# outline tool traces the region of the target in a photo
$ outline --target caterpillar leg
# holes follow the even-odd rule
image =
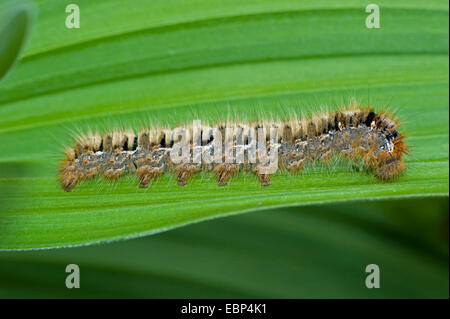
[[[80,181],[92,178],[99,174],[102,168],[101,162],[99,158],[91,151],[84,152],[77,161],[72,154],[67,153],[67,157],[60,169],[61,184],[65,192],[70,192]]]
[[[220,186],[225,186],[230,178],[238,173],[240,169],[240,165],[238,164],[230,164],[227,163],[223,164],[219,164],[214,167],[214,172],[216,175],[219,187]]]
[[[174,167],[173,170],[175,172],[179,186],[183,186],[187,184],[187,181],[201,170],[199,164],[193,164],[188,163],[184,164],[180,164]]]
[[[164,166],[162,165],[158,167],[153,167],[150,165],[141,165],[136,171],[136,175],[138,176],[139,182],[139,187],[142,188],[147,188],[152,180],[157,178],[161,176],[164,172]]]
[[[266,171],[267,167],[264,166],[266,165],[257,165],[253,170],[261,184],[261,186],[268,186],[272,183],[270,183],[270,177],[274,174],[267,174]]]
[[[61,185],[64,191],[69,192],[76,186],[81,179],[81,173],[76,167],[74,162],[72,162],[66,161],[68,162],[64,162],[60,170],[60,175]]]
[[[139,188],[147,188],[151,181],[161,176],[164,172],[165,164],[167,155],[165,151],[156,147],[151,150],[148,148],[144,148],[135,153],[132,158],[132,165],[130,165],[133,169],[135,166],[136,174],[139,180]]]

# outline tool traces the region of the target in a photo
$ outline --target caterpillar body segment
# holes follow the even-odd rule
[[[354,108],[320,114],[310,118],[300,119],[296,116],[284,121],[264,120],[250,122],[244,121],[229,121],[196,130],[192,124],[171,129],[155,127],[142,130],[136,134],[132,131],[115,131],[102,135],[93,133],[77,138],[73,147],[67,149],[59,171],[61,186],[66,191],[71,191],[79,182],[101,175],[108,179],[116,179],[128,174],[136,175],[142,188],[148,187],[151,181],[166,173],[174,174],[180,187],[184,185],[195,175],[202,171],[212,172],[216,175],[218,186],[226,185],[230,178],[243,169],[254,173],[263,186],[268,186],[275,170],[268,168],[275,163],[268,158],[276,154],[276,169],[284,169],[293,174],[300,172],[306,163],[317,161],[329,161],[336,156],[343,156],[355,162],[361,162],[381,180],[391,180],[401,174],[405,168],[405,163],[402,157],[408,151],[403,136],[398,130],[399,125],[392,117],[381,111],[377,113],[371,108]],[[175,148],[184,140],[184,157],[181,162]],[[266,149],[267,153],[259,152],[261,146]]]

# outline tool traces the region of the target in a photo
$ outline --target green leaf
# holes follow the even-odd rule
[[[79,245],[146,235],[211,218],[272,207],[293,206],[351,200],[448,195],[449,167],[448,130],[448,3],[444,1],[381,1],[381,29],[367,29],[365,25],[365,5],[359,1],[319,2],[276,1],[216,1],[175,2],[134,1],[124,6],[125,1],[78,1],[81,12],[81,29],[65,28],[65,7],[70,1],[51,0],[39,3],[40,16],[29,44],[18,66],[0,85],[0,202],[0,249],[30,249]],[[104,129],[123,125],[138,129],[148,118],[173,125],[195,119],[210,119],[227,116],[230,109],[241,116],[281,114],[284,108],[294,108],[306,113],[321,111],[324,105],[336,109],[354,97],[365,104],[396,111],[410,147],[407,172],[395,182],[382,183],[369,174],[354,171],[345,163],[310,168],[298,177],[277,173],[270,187],[261,188],[252,175],[241,174],[226,187],[218,187],[209,174],[202,174],[184,187],[179,187],[171,176],[165,176],[147,190],[138,189],[136,179],[132,177],[123,179],[114,184],[98,179],[81,184],[71,193],[64,193],[58,185],[57,170],[64,146],[72,145],[73,133],[93,128]]]
[[[0,252],[0,297],[15,298],[263,298],[448,298],[449,279],[448,268],[448,197],[336,204],[272,210],[235,216],[189,226],[154,236],[104,245],[93,245],[88,247],[28,252]],[[67,275],[64,271],[68,263],[79,264],[81,277],[80,289],[67,289],[64,284]],[[380,289],[367,289],[365,285],[366,265],[374,263],[380,267]]]
[[[0,80],[4,77],[13,66],[17,59],[18,59],[27,37],[30,30],[32,16],[34,13],[34,7],[27,1],[19,2],[17,3],[8,2],[0,5],[0,40],[1,38],[0,47]]]

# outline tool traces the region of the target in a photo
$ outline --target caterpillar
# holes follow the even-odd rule
[[[148,187],[151,181],[166,173],[174,174],[180,186],[186,185],[190,178],[201,171],[209,171],[215,173],[219,187],[226,185],[228,180],[242,170],[252,171],[260,181],[262,186],[270,186],[270,178],[278,168],[294,174],[302,170],[306,163],[317,161],[329,161],[336,156],[342,156],[365,166],[378,178],[385,181],[394,179],[405,170],[405,163],[402,157],[408,151],[403,136],[398,130],[400,124],[391,116],[382,111],[376,113],[372,107],[364,108],[357,106],[315,115],[305,119],[293,114],[289,120],[227,121],[216,123],[210,127],[204,125],[199,127],[195,123],[174,128],[166,127],[153,127],[141,130],[136,134],[130,130],[117,130],[106,133],[103,137],[98,133],[90,133],[76,138],[73,147],[67,148],[59,172],[60,182],[63,190],[69,192],[81,181],[101,175],[112,180],[128,174],[135,174],[139,181],[139,187],[144,188]]]

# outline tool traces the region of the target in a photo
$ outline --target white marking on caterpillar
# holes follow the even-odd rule
[[[291,119],[282,121],[264,120],[249,122],[228,122],[212,126],[202,125],[197,119],[191,125],[179,126],[172,129],[154,127],[140,131],[137,135],[129,131],[115,131],[101,136],[97,134],[90,134],[77,138],[74,147],[66,151],[66,157],[60,169],[61,185],[66,192],[72,190],[80,181],[102,175],[109,179],[115,179],[127,174],[137,174],[140,187],[147,187],[152,180],[166,172],[176,175],[179,185],[185,185],[190,178],[202,170],[215,173],[219,186],[226,185],[229,178],[242,170],[253,171],[263,186],[270,185],[270,178],[280,167],[293,174],[301,170],[305,163],[317,161],[328,161],[335,156],[342,156],[356,162],[361,162],[373,171],[375,176],[383,180],[393,179],[403,171],[405,166],[402,156],[406,151],[406,146],[394,120],[382,112],[376,114],[371,108],[356,108],[323,114],[300,120],[295,116]]]

